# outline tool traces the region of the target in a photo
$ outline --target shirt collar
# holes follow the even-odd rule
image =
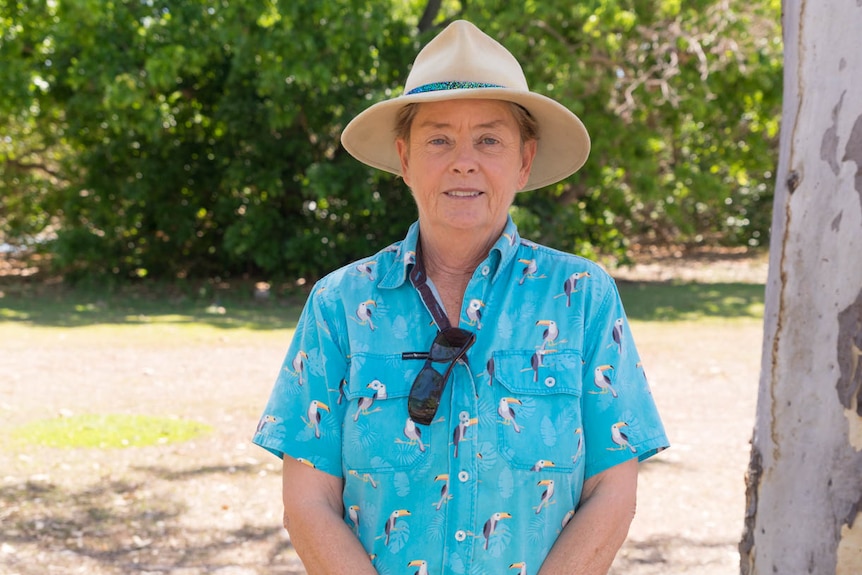
[[[496,282],[502,270],[506,269],[511,262],[516,259],[521,243],[521,238],[518,232],[517,227],[509,215],[503,232],[492,248],[486,265],[491,265],[492,283]]]
[[[392,262],[377,284],[380,289],[392,289],[400,287],[408,279],[410,270],[415,263],[415,256],[419,235],[419,221],[411,225],[404,239],[386,250],[395,253]],[[479,267],[489,266],[489,273],[492,283],[496,281],[501,271],[516,257],[521,241],[517,228],[510,216],[509,216],[502,234],[492,247],[485,261]]]
[[[416,247],[419,235],[419,222],[417,221],[411,225],[405,238],[399,243],[392,246],[393,250],[388,248],[387,251],[394,251],[394,256],[391,264],[386,273],[382,274],[377,286],[382,289],[392,289],[400,287],[406,280],[410,270],[415,262]]]

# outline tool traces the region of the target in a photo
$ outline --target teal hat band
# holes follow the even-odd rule
[[[504,86],[493,84],[476,82],[454,81],[449,82],[436,82],[419,86],[409,91],[406,95],[410,95],[429,92],[452,90],[467,89],[492,88],[504,88]]]

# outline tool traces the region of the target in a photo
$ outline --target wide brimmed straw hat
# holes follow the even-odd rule
[[[395,128],[398,111],[407,104],[456,99],[488,99],[509,101],[519,104],[531,114],[539,125],[539,142],[530,177],[522,191],[531,190],[555,183],[571,175],[583,166],[591,149],[589,136],[581,120],[567,108],[550,98],[530,91],[520,64],[507,49],[469,22],[460,20],[449,25],[420,51],[408,76],[402,95],[373,105],[355,117],[344,129],[341,138],[344,148],[358,160],[370,166],[401,175],[401,165],[395,144]]]

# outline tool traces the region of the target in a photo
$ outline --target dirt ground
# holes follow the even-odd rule
[[[275,575],[306,573],[280,526],[280,462],[248,442],[288,344],[288,332],[233,331],[193,337],[167,350],[160,340],[182,326],[141,326],[132,337],[120,342],[108,331],[82,341],[73,328],[54,331],[48,339],[23,328],[0,344],[0,444],[5,441],[4,432],[21,423],[58,414],[95,412],[164,414],[203,421],[217,428],[214,433],[190,442],[142,448],[102,450],[10,449],[0,445],[0,575],[72,574]],[[760,323],[750,320],[724,323],[711,321],[681,333],[673,324],[641,323],[633,326],[673,447],[641,466],[638,514],[611,573],[615,575],[738,574],[738,545],[744,517],[744,476],[756,401],[761,345]],[[765,259],[732,254],[681,259],[668,254],[616,274],[620,279],[731,281],[765,282]]]

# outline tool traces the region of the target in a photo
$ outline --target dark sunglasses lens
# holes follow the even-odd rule
[[[459,328],[449,328],[437,334],[428,354],[426,363],[414,381],[408,399],[408,413],[413,421],[425,425],[430,425],[438,409],[442,393],[448,376],[454,363],[462,357],[475,341],[475,334]],[[432,367],[430,362],[446,362],[450,364],[444,376],[440,374]]]
[[[438,333],[434,340],[429,354],[432,361],[439,362],[456,360],[472,345],[475,340],[475,335],[471,332],[457,328],[451,328],[442,332]]]
[[[437,411],[444,386],[443,377],[429,365],[426,365],[414,381],[408,399],[408,413],[413,421],[425,425],[429,425],[433,419]]]
[[[460,350],[460,346],[454,346],[440,336],[438,336],[432,344],[429,356],[430,359],[435,362],[446,362],[453,361],[458,355]]]
[[[441,333],[450,344],[451,345],[458,348],[471,346],[475,339],[475,334],[472,332],[458,328],[450,328],[441,332]]]

